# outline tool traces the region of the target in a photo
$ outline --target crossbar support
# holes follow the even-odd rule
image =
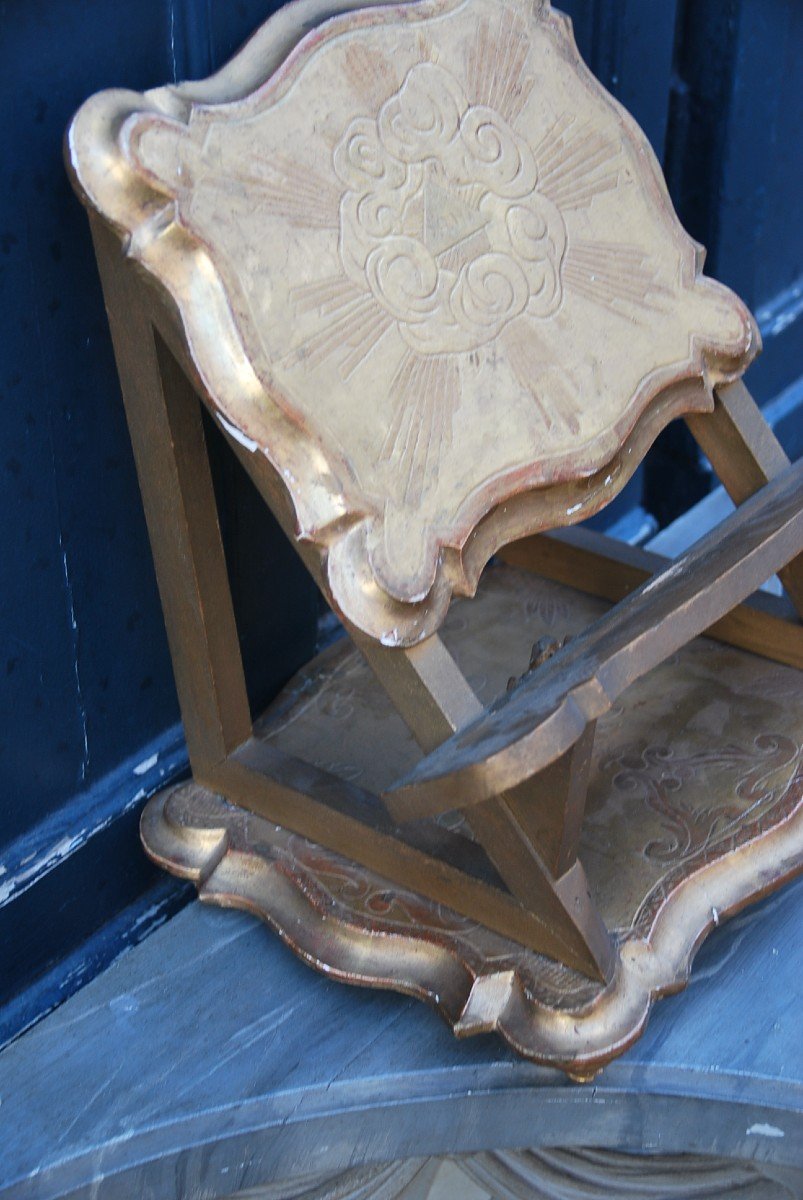
[[[714,412],[687,414],[685,422],[734,503],[738,506],[790,466],[790,461],[764,416],[741,379],[716,390]],[[780,578],[799,615],[803,615],[803,556],[799,555],[779,571]]]
[[[593,960],[606,978],[613,966],[613,952],[609,936],[591,899],[589,886],[577,850],[584,811],[594,730],[592,725],[556,766],[542,778],[528,779],[517,787],[486,797],[485,802],[465,810],[459,801],[452,806],[459,810],[513,894],[530,910],[548,914],[557,930],[580,929]],[[485,710],[440,638],[436,634],[410,650],[387,649],[353,631],[351,635],[423,750],[432,750],[465,725],[481,717]]]
[[[385,796],[388,807],[397,820],[411,820],[479,802],[519,784],[554,761],[578,740],[588,722],[600,718],[629,685],[706,629],[802,551],[803,543],[803,511],[800,506],[803,474],[803,460],[774,479],[674,563],[631,595],[529,676],[489,712],[461,730],[431,754]]]

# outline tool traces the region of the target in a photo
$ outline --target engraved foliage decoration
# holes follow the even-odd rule
[[[582,67],[566,20],[548,7],[495,0],[426,0],[415,5],[367,10],[331,20],[306,36],[279,72],[247,96],[216,104],[191,103],[170,88],[143,98],[112,92],[88,102],[71,131],[72,165],[89,200],[130,234],[128,249],[173,293],[200,376],[223,417],[269,457],[291,495],[300,535],[320,548],[332,601],[352,622],[388,644],[412,644],[439,625],[452,592],[470,593],[486,558],[506,537],[582,518],[616,494],[659,428],[676,413],[711,406],[711,386],[742,372],[758,346],[755,326],[736,296],[701,275],[701,254],[675,219],[655,159],[638,127]],[[101,126],[109,139],[107,161],[85,148]],[[526,512],[506,502],[528,496]]]

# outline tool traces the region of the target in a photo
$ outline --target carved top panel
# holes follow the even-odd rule
[[[330,598],[351,622],[387,644],[412,644],[439,626],[452,592],[471,593],[484,563],[498,545],[526,532],[579,520],[607,502],[624,484],[658,429],[677,413],[710,407],[712,385],[742,373],[759,345],[754,322],[733,293],[701,275],[702,254],[677,223],[655,159],[640,129],[581,65],[567,21],[544,4],[501,0],[426,1],[350,13],[328,21],[301,40],[282,66],[247,94],[196,85],[147,94],[104,93],[85,104],[70,130],[69,159],[85,198],[128,235],[127,249],[167,288],[178,305],[192,359],[229,433],[269,458],[293,501],[299,536],[319,548]],[[255,49],[245,48],[240,74],[253,77]]]

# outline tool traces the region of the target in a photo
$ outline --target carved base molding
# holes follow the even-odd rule
[[[694,1155],[637,1155],[598,1149],[547,1149],[534,1151],[486,1153],[399,1161],[379,1166],[363,1167],[331,1177],[309,1176],[239,1193],[232,1200],[399,1200],[604,1200],[626,1196],[631,1200],[778,1200],[796,1200],[803,1190],[803,1173],[762,1163]]]
[[[195,881],[202,900],[257,913],[309,964],[347,982],[390,988],[430,1001],[460,1036],[495,1030],[520,1054],[587,1079],[640,1035],[654,998],[685,986],[695,948],[716,924],[797,872],[803,862],[803,687],[800,672],[700,638],[632,687],[598,726],[580,856],[602,917],[617,941],[618,965],[612,981],[604,986],[407,890],[190,782],[155,796],[143,814],[142,837],[149,856],[172,872]],[[260,740],[377,792],[414,763],[419,752],[357,651],[338,643],[301,673],[256,726]],[[453,606],[443,637],[484,704],[504,689],[506,680],[527,668],[528,646],[542,636],[563,637],[587,626],[605,608],[601,602],[506,566],[490,569],[475,601]],[[530,636],[512,646],[509,632],[524,625]]]

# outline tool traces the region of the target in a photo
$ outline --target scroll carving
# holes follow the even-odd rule
[[[675,415],[712,406],[711,386],[741,374],[758,347],[756,325],[734,295],[701,275],[702,255],[676,221],[657,165],[640,130],[582,66],[565,20],[549,8],[507,0],[434,0],[428,3],[346,14],[309,33],[280,71],[244,97],[204,104],[202,83],[188,103],[180,88],[149,94],[107,93],[86,104],[70,131],[70,159],[86,198],[127,234],[128,248],[176,301],[200,378],[220,415],[271,461],[294,507],[299,537],[318,548],[331,601],[358,628],[388,644],[412,645],[440,626],[452,593],[472,594],[485,558],[511,537],[581,519],[611,499],[627,480],[652,437]],[[105,139],[106,156],[97,153],[99,127]]]
[[[204,900],[256,910],[298,952],[336,978],[393,987],[429,1000],[461,1035],[494,1029],[520,1053],[586,1078],[637,1038],[656,997],[686,986],[693,954],[708,931],[765,890],[769,880],[798,870],[803,846],[803,746],[800,735],[803,688],[799,671],[699,639],[635,684],[598,724],[581,849],[582,864],[606,925],[616,937],[620,966],[609,985],[592,980],[327,850],[237,808],[190,782],[153,799],[145,812],[141,834],[151,857],[195,881]],[[419,751],[397,715],[383,704],[379,685],[359,652],[342,642],[303,671],[256,733],[295,759],[307,759],[376,794],[418,759]],[[441,635],[484,704],[500,693],[512,671],[526,667],[526,648],[512,644],[503,631],[525,625],[533,638],[575,635],[598,618],[604,603],[508,567],[491,567],[472,602],[451,608]]]

